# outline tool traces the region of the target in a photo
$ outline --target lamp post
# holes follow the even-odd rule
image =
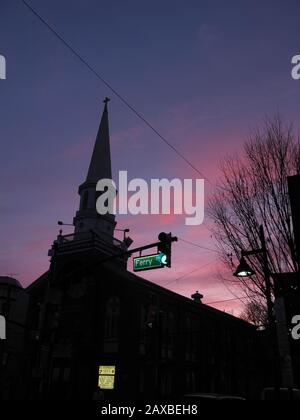
[[[247,251],[242,250],[242,257],[240,263],[235,272],[234,276],[241,278],[252,277],[256,272],[250,267],[245,258],[245,257],[250,256],[262,254],[263,260],[263,268],[265,284],[265,290],[266,294],[267,304],[268,317],[269,325],[272,326],[274,321],[273,318],[273,307],[271,287],[271,273],[269,268],[269,264],[266,243],[264,231],[262,224],[259,228],[259,235],[261,244],[261,248],[253,250]]]
[[[234,275],[235,276],[241,278],[250,277],[255,274],[255,271],[250,267],[245,258],[245,257],[255,255],[262,254],[263,258],[263,268],[265,283],[269,326],[269,330],[273,342],[275,355],[274,360],[275,363],[274,368],[280,367],[281,375],[281,382],[283,386],[289,387],[293,387],[293,369],[291,361],[289,347],[285,347],[283,356],[286,356],[285,360],[281,357],[282,349],[282,344],[280,347],[280,342],[286,342],[286,337],[289,333],[285,330],[282,331],[282,322],[278,322],[278,309],[275,308],[277,321],[277,325],[275,324],[273,314],[273,307],[271,287],[271,273],[269,268],[269,264],[264,230],[262,224],[259,229],[259,233],[261,244],[261,248],[259,249],[248,251],[242,251],[242,257],[239,265]]]

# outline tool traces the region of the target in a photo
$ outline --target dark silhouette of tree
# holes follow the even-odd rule
[[[263,328],[267,327],[268,323],[268,314],[266,306],[260,301],[258,300],[254,300],[248,302],[243,312],[241,313],[240,318],[254,325],[259,328]]]
[[[292,226],[290,204],[288,192],[287,177],[296,174],[300,168],[300,149],[299,140],[294,134],[292,126],[285,125],[279,116],[266,120],[262,129],[256,129],[245,144],[242,155],[228,156],[221,164],[222,177],[209,204],[209,213],[214,223],[212,229],[224,263],[230,270],[234,272],[236,262],[241,256],[241,250],[257,249],[261,247],[259,236],[259,226],[263,224],[265,231],[271,272],[277,273],[297,271],[297,264]],[[265,297],[266,293],[263,272],[263,260],[262,255],[250,257],[251,266],[256,270],[256,275],[250,278],[235,279],[231,276],[232,281],[242,287],[251,300],[256,296]]]

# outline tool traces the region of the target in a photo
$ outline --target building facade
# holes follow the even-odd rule
[[[91,400],[98,385],[102,387],[107,401],[154,401],[182,398],[185,394],[195,392],[229,394],[252,398],[258,395],[263,385],[268,385],[262,375],[268,376],[268,368],[265,361],[262,340],[253,326],[232,316],[202,304],[200,294],[195,294],[191,300],[178,295],[141,278],[127,270],[127,256],[118,256],[128,249],[128,240],[121,241],[114,238],[116,223],[114,215],[100,216],[96,211],[95,204],[97,199],[96,184],[102,178],[111,178],[111,165],[107,100],[106,100],[86,181],[79,187],[80,205],[74,219],[74,234],[64,236],[60,234],[54,242],[50,252],[51,261],[49,270],[26,289],[29,300],[26,323],[26,332],[20,377],[20,399]]]
[[[80,399],[91,399],[99,381],[99,367],[115,367],[114,389],[104,391],[107,399],[113,401],[158,400],[162,398],[181,398],[185,393],[198,392],[253,396],[257,390],[257,375],[260,358],[257,332],[254,327],[236,318],[202,304],[175,294],[121,269],[107,265],[94,272],[84,273],[79,265],[77,273],[68,278],[63,276],[53,284],[48,292],[47,309],[43,323],[33,312],[29,316],[29,326],[32,331],[39,331],[38,338],[32,345],[38,347],[34,358],[28,353],[30,370],[34,371],[37,379],[34,392],[27,398]],[[32,308],[39,308],[49,279],[46,275],[39,285],[32,285],[30,291]],[[33,377],[26,382],[34,383]],[[39,325],[44,325],[44,330],[39,329]],[[30,387],[25,388],[31,393]]]

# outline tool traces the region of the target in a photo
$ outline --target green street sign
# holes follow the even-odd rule
[[[167,264],[167,258],[165,254],[164,253],[160,253],[158,254],[150,255],[139,257],[134,258],[133,261],[133,268],[134,272],[149,270],[153,269],[164,268]]]

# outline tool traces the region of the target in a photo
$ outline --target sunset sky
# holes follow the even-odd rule
[[[27,0],[61,35],[94,68],[214,184],[219,176],[219,161],[228,154],[240,152],[251,130],[263,122],[264,117],[278,112],[299,131],[300,82],[291,78],[291,58],[300,53],[299,32],[300,0],[159,0],[110,0]],[[0,0],[0,52],[7,60],[7,80],[0,80],[0,134],[1,142],[0,165],[0,212],[1,220],[0,275],[11,274],[27,286],[49,267],[47,253],[58,232],[57,220],[71,223],[79,203],[78,186],[85,178],[103,107],[102,98],[110,96],[109,111],[113,172],[116,179],[119,170],[127,170],[130,178],[198,178],[198,174],[174,153],[72,54],[25,6],[21,0]],[[207,303],[235,298],[226,285],[218,280],[218,272],[222,270],[217,254],[180,241],[173,246],[173,268],[148,272],[144,277],[186,296],[198,290],[204,295]],[[210,221],[207,216],[203,225],[196,227],[186,227],[182,216],[123,216],[118,218],[118,228],[128,228],[136,246],[156,241],[158,232],[167,231],[202,246],[214,249],[215,245],[210,232]],[[235,300],[213,305],[238,314],[242,302]],[[206,204],[214,187],[206,182]],[[71,228],[65,227],[64,234],[71,233]]]

